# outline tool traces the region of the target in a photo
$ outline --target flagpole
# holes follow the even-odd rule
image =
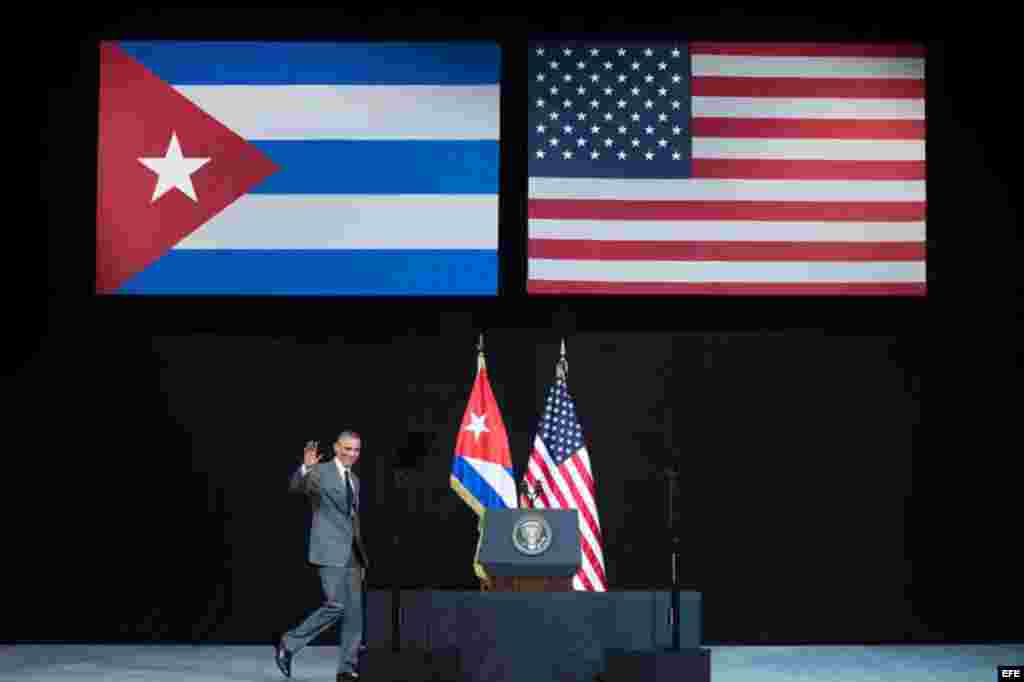
[[[490,578],[487,574],[483,566],[477,561],[483,537],[483,526],[486,513],[486,509],[482,509],[478,519],[478,538],[477,547],[473,562],[474,573],[481,582],[481,591],[489,591],[490,583]],[[486,369],[486,363],[484,353],[484,335],[482,331],[478,336],[477,350],[478,354],[477,371],[478,374]]]
[[[568,362],[566,356],[565,338],[562,338],[561,345],[560,357],[556,364],[556,379],[563,381],[567,381],[568,369]]]
[[[568,370],[568,362],[566,356],[565,338],[561,338],[561,342],[560,357],[555,366],[555,376],[557,381],[564,382],[567,380]],[[530,486],[526,479],[526,472],[524,472],[523,478],[520,484],[520,505],[524,500],[528,500],[532,509],[533,501],[538,495],[536,489]],[[529,464],[526,466],[528,471]]]

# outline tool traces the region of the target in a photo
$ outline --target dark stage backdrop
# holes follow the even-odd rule
[[[343,426],[363,432],[366,532],[374,563],[370,587],[477,588],[470,564],[476,542],[475,517],[447,486],[454,441],[474,372],[473,329],[451,316],[445,333],[403,332],[388,338],[331,336],[82,334],[23,385],[18,431],[38,434],[37,446],[24,441],[17,467],[43,455],[46,484],[32,468],[18,479],[39,494],[20,511],[19,522],[50,537],[32,559],[42,601],[74,601],[73,616],[27,611],[17,637],[261,641],[318,602],[318,582],[305,566],[308,505],[285,490],[306,439],[328,443]],[[570,380],[593,462],[610,585],[615,589],[665,588],[671,581],[662,470],[676,464],[681,470],[682,583],[705,594],[705,637],[725,641],[858,641],[1010,636],[985,615],[989,598],[1012,600],[1010,573],[996,560],[1010,522],[977,505],[990,497],[974,485],[1000,480],[992,452],[955,440],[941,386],[957,372],[942,372],[927,334],[837,335],[814,331],[713,333],[585,331],[569,335]],[[496,329],[486,335],[491,381],[509,432],[517,476],[521,476],[558,347],[556,329]],[[951,451],[948,465],[938,463],[943,447]]]
[[[1013,42],[965,23],[844,8],[829,16],[760,16],[728,10],[702,17],[515,18],[402,14],[361,18],[342,11],[152,11],[65,14],[48,42],[37,220],[8,233],[29,243],[9,259],[19,276],[8,292],[8,321],[4,567],[8,577],[0,640],[267,642],[274,631],[292,625],[319,600],[317,580],[305,565],[306,507],[285,488],[307,438],[326,443],[346,425],[364,432],[367,536],[374,561],[370,587],[477,588],[470,565],[476,540],[475,518],[447,486],[455,434],[474,375],[476,334],[485,330],[488,363],[520,476],[562,335],[568,340],[570,379],[592,458],[612,589],[665,588],[670,580],[662,471],[673,464],[682,469],[683,585],[703,592],[706,643],[1021,640],[1020,567],[1006,554],[1020,543],[1016,316],[1020,316],[1016,265],[1017,225],[1005,112],[999,98]],[[928,298],[912,300],[642,299],[526,299],[525,294],[525,207],[514,195],[501,204],[502,295],[497,301],[94,299],[96,40],[110,38],[497,38],[514,44],[540,32],[662,34],[670,24],[696,38],[719,40],[925,40],[928,45]],[[521,146],[503,132],[502,183],[526,191]],[[507,86],[501,114],[514,130],[516,85]],[[25,292],[43,294],[36,305],[19,305]]]

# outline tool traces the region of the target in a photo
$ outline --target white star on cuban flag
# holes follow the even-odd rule
[[[172,134],[166,155],[162,157],[140,157],[138,161],[158,175],[158,180],[150,203],[154,202],[170,190],[176,188],[198,204],[198,199],[190,176],[212,159],[208,157],[184,158],[176,132]]]
[[[486,414],[477,415],[470,411],[471,423],[465,426],[463,430],[473,432],[475,440],[479,440],[480,432],[490,432],[485,423],[486,418]]]

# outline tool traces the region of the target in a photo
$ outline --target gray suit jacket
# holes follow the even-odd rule
[[[314,509],[309,534],[308,560],[311,564],[342,567],[349,566],[352,552],[357,550],[364,566],[368,569],[369,563],[360,531],[359,514],[350,517],[348,513],[348,492],[335,461],[331,460],[314,465],[303,477],[301,467],[293,473],[289,486],[289,491],[308,496]],[[356,501],[360,499],[361,484],[355,473],[350,472],[356,495]]]

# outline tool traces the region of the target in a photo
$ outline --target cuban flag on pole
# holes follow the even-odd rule
[[[477,372],[456,440],[450,483],[453,490],[478,516],[478,539],[476,553],[477,559],[482,541],[487,508],[517,508],[516,488],[507,433],[496,399],[490,385],[482,348],[483,340],[481,335]],[[485,583],[491,582],[484,566],[474,559],[474,573]]]
[[[509,443],[504,423],[490,384],[482,349],[478,357],[478,369],[457,436],[450,482],[453,489],[479,516],[484,516],[484,508],[516,508],[518,504]]]
[[[97,293],[157,294],[354,295],[493,295],[497,293],[498,149],[500,48],[494,43],[229,43],[159,42],[102,42],[99,121],[96,287]]]

